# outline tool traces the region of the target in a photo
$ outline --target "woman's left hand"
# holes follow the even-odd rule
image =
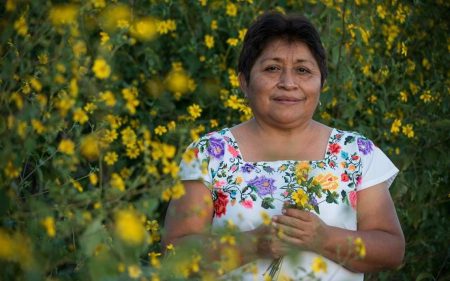
[[[324,223],[317,215],[311,212],[290,208],[285,208],[282,215],[272,217],[273,225],[278,231],[280,240],[305,250],[313,251],[317,253],[321,253],[328,236],[329,226]]]

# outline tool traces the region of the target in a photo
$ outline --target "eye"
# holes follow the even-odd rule
[[[297,70],[297,72],[301,74],[306,74],[311,72],[306,68],[302,67],[298,67]]]
[[[279,70],[280,68],[278,66],[272,65],[271,66],[267,66],[264,70],[270,72],[275,72]]]

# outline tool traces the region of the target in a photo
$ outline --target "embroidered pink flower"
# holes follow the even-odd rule
[[[228,196],[228,195],[221,190],[218,190],[216,193],[217,197],[215,201],[214,199],[214,211],[216,216],[219,217],[220,217],[226,213],[226,207],[229,201]]]
[[[249,209],[253,208],[253,201],[251,200],[245,200],[240,202],[242,206]]]
[[[235,159],[238,155],[238,151],[233,147],[234,146],[228,145],[228,150],[232,155]]]
[[[341,181],[344,182],[348,182],[350,179],[348,175],[349,174],[343,173],[341,175]]]
[[[329,145],[329,150],[331,154],[336,154],[340,152],[341,148],[341,146],[337,143],[333,143]]]
[[[214,184],[214,188],[220,188],[226,184],[227,183],[223,180],[219,181],[216,181]]]
[[[357,193],[356,191],[352,191],[350,192],[349,192],[348,196],[350,203],[351,207],[356,210],[357,204]]]

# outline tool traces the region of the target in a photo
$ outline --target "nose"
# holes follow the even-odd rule
[[[298,86],[296,83],[294,75],[291,71],[287,70],[283,70],[280,74],[279,79],[277,86],[280,88],[287,90],[294,90],[298,88]]]

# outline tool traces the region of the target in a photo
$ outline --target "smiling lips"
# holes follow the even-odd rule
[[[287,104],[295,104],[306,100],[306,98],[298,98],[294,97],[280,96],[281,97],[277,97],[273,98],[274,101],[278,103]]]

